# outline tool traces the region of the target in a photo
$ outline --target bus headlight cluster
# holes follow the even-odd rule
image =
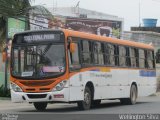
[[[13,91],[18,92],[22,92],[22,89],[17,85],[13,83],[11,83],[10,86]]]
[[[67,82],[66,80],[65,80],[59,83],[54,87],[52,91],[61,91],[65,86],[66,88]]]

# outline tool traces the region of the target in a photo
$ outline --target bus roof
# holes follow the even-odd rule
[[[138,42],[131,41],[127,40],[125,40],[114,38],[102,36],[88,33],[76,31],[71,30],[67,29],[51,30],[53,29],[47,29],[45,30],[37,30],[27,31],[14,34],[16,35],[26,33],[38,32],[51,31],[63,31],[65,34],[66,35],[68,36],[79,37],[87,39],[89,39],[101,41],[104,42],[102,41],[106,42],[116,44],[122,45],[135,47],[139,48],[150,49],[154,50],[154,47],[151,45]]]
[[[104,41],[110,43],[118,44],[122,45],[135,47],[147,49],[152,49],[153,51],[154,47],[151,45],[142,43],[138,42],[137,42],[126,40],[119,39],[108,37],[98,35],[87,33],[76,31],[65,29],[62,30],[64,31],[66,35],[75,37],[79,37],[83,38],[96,40],[100,41]]]

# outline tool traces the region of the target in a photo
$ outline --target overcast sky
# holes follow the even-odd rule
[[[46,7],[52,7],[56,5],[57,3],[57,7],[72,7],[77,5],[78,1],[80,1],[80,5],[79,3],[80,8],[83,8],[96,11],[102,12],[108,14],[115,15],[119,17],[124,18],[124,29],[126,30],[130,30],[130,27],[133,26],[139,26],[139,1],[140,1],[140,8],[141,24],[142,22],[142,18],[154,18],[159,19],[157,25],[160,26],[160,0],[36,0],[35,1],[33,4],[34,5],[42,5]]]

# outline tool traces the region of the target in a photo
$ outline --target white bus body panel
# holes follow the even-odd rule
[[[70,94],[69,99],[70,101],[83,100],[85,85],[86,87],[87,82],[92,82],[94,87],[94,99],[103,99],[122,98],[128,98],[130,95],[130,90],[132,83],[135,83],[137,85],[138,91],[138,96],[147,96],[152,94],[156,92],[156,76],[151,74],[152,75],[145,75],[147,70],[129,69],[110,69],[110,70],[106,72],[96,71],[89,71],[81,72],[77,73],[71,77],[70,78]],[[155,75],[155,71],[150,71],[153,72]],[[147,73],[148,74],[150,74],[150,72]],[[142,75],[141,73],[142,70]],[[144,75],[143,74],[144,71]]]
[[[155,71],[147,72],[147,70],[129,69],[123,69],[113,68],[106,70],[100,68],[98,69],[85,71],[83,72],[76,73],[69,78],[68,83],[69,83],[68,87],[63,89],[64,90],[59,91],[40,93],[33,93],[15,92],[11,89],[11,97],[13,102],[55,102],[53,101],[68,102],[84,100],[84,90],[87,83],[90,82],[93,84],[94,90],[94,95],[93,100],[100,99],[105,99],[124,98],[128,98],[130,95],[130,90],[132,83],[136,83],[138,90],[138,96],[147,96],[152,94],[156,92],[156,80]],[[46,94],[46,98],[40,98],[32,99],[27,96],[27,94]],[[64,95],[64,97],[60,98],[54,98],[54,95],[58,95],[56,94]],[[53,98],[49,99],[50,95]],[[24,96],[26,100],[23,99],[23,95]]]

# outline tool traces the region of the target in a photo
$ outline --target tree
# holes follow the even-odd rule
[[[37,13],[45,14],[49,16],[53,16],[52,15],[47,9],[42,6],[31,6],[30,2],[35,0],[0,0],[0,49],[1,47],[0,52],[4,47],[6,36],[6,23],[7,17],[13,17],[17,16],[20,17],[24,17],[28,18],[29,10],[32,10],[32,12],[35,10],[40,11]]]
[[[8,17],[15,16],[24,15],[25,13],[26,8],[30,7],[31,6],[30,4],[30,0],[0,0],[0,43],[1,51],[4,46],[6,33],[6,18]]]

